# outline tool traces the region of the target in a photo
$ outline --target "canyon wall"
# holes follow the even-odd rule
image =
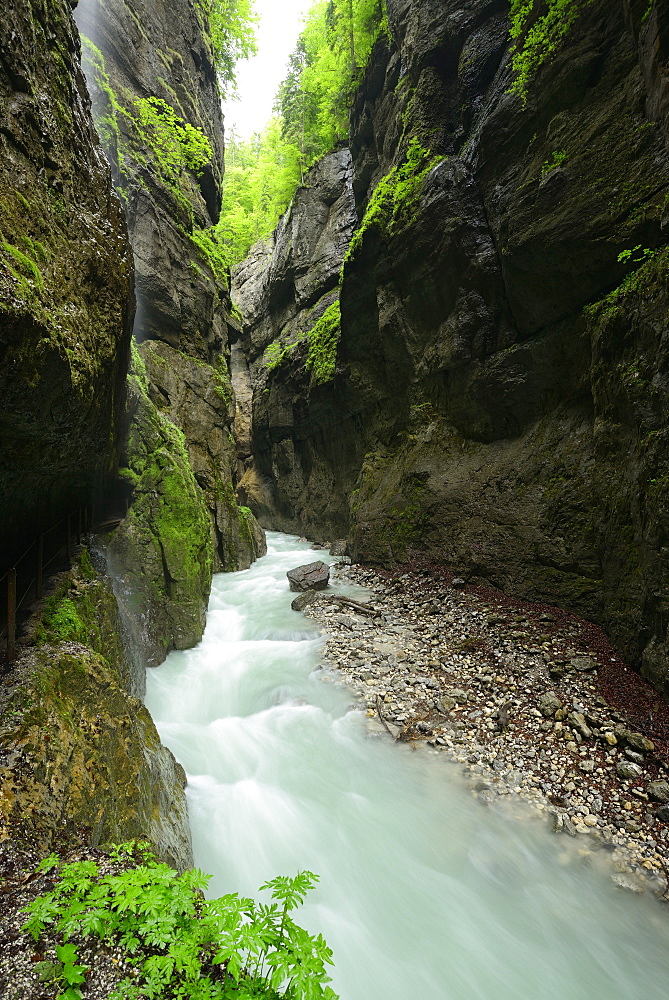
[[[110,543],[110,559],[119,598],[135,628],[135,643],[148,666],[158,665],[171,648],[188,648],[202,635],[212,572],[247,567],[264,549],[264,536],[250,511],[237,505],[234,486],[237,462],[232,430],[235,404],[229,373],[229,341],[237,323],[232,313],[223,253],[210,227],[218,220],[224,164],[222,115],[214,59],[206,24],[196,5],[180,0],[84,0],[77,12],[87,78],[92,95],[94,115],[125,205],[136,268],[137,315],[133,332],[139,349],[129,387],[122,474],[128,486],[131,507]],[[210,151],[197,159],[197,143],[208,142]]]
[[[506,0],[475,0],[471,3],[387,0],[391,38],[380,38],[353,106],[350,138],[352,174],[334,190],[313,174],[270,240],[256,249],[235,276],[237,302],[247,321],[242,336],[247,365],[237,365],[254,391],[243,486],[264,523],[321,536],[350,535],[356,558],[390,565],[418,557],[448,565],[471,581],[486,581],[524,598],[559,604],[603,624],[616,647],[669,695],[668,396],[667,354],[669,165],[667,122],[669,15],[661,4],[622,0],[575,3],[576,19],[549,57],[532,70],[524,96],[511,91],[515,77]],[[307,362],[317,312],[304,312],[324,294],[340,301],[338,340],[324,379]],[[324,238],[335,250],[325,274],[321,247]],[[349,243],[354,203],[358,229]]]
[[[95,129],[80,60],[79,37],[68,0],[21,0],[0,12],[0,123],[0,427],[2,431],[0,571],[12,564],[30,542],[71,510],[95,504],[100,514],[110,493],[114,496],[117,470],[126,432],[126,382],[134,308],[132,255],[123,206],[112,184],[112,174]],[[148,713],[136,696],[140,684],[126,651],[130,647],[101,554],[93,567],[86,549],[79,549],[74,566],[50,582],[30,621],[20,620],[19,654],[12,666],[4,663],[4,635],[0,665],[0,840],[44,852],[81,839],[93,844],[136,837],[150,840],[162,858],[182,869],[192,862],[182,770],[160,740]]]
[[[0,35],[3,45],[0,67],[0,432],[2,455],[0,462],[0,572],[13,563],[40,532],[52,527],[62,516],[88,504],[106,488],[118,458],[126,372],[133,311],[133,267],[123,208],[111,185],[110,169],[93,126],[85,81],[79,65],[79,40],[67,1],[55,0],[47,5],[36,0],[18,0],[0,10]]]

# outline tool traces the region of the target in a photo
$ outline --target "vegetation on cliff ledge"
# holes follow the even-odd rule
[[[574,24],[581,10],[591,0],[510,0],[510,35],[514,41],[512,63],[515,76],[510,91],[526,101],[529,82],[541,65],[554,54]]]

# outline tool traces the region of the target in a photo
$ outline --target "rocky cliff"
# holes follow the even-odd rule
[[[20,2],[0,11],[0,90],[0,426],[2,430],[0,570],[11,563],[36,535],[78,506],[100,502],[115,482],[127,408],[126,379],[134,305],[132,256],[123,207],[113,187],[110,167],[97,137],[80,62],[79,38],[68,1]],[[162,857],[181,868],[191,862],[183,773],[161,742],[148,713],[135,696],[140,685],[128,659],[118,607],[102,565],[95,571],[84,549],[71,570],[60,575],[28,625],[23,621],[19,657],[11,669],[3,662],[0,690],[0,838],[45,851],[79,836],[92,843],[141,837],[151,840]]]
[[[474,0],[470,3],[387,0],[391,39],[380,39],[356,99],[351,120],[352,189],[359,227],[347,250],[339,244],[322,278],[321,233],[351,233],[351,203],[320,194],[320,185],[301,192],[267,248],[258,248],[237,275],[238,301],[247,321],[244,337],[254,390],[247,495],[267,523],[326,536],[350,531],[356,557],[386,564],[420,557],[446,563],[470,579],[485,580],[522,597],[557,603],[604,624],[616,647],[669,695],[667,520],[668,501],[667,238],[669,167],[667,120],[669,17],[665,5],[638,0],[574,0],[572,27],[555,39],[553,55],[532,64],[524,94],[517,91],[506,0]],[[328,342],[299,289],[312,286],[340,301],[340,320]],[[330,344],[323,378],[307,362],[311,343]],[[522,32],[515,53],[527,56]],[[293,235],[307,230],[310,238],[302,244]],[[545,11],[537,0],[534,21]]]
[[[21,554],[39,532],[48,529],[66,513],[90,503],[96,491],[104,489],[117,461],[133,305],[132,289],[133,271],[124,213],[111,184],[110,172],[92,123],[85,82],[79,64],[79,41],[67,0],[20,0],[0,10],[0,37],[4,40],[0,68],[0,437],[3,443],[0,470],[0,547],[2,570]]]
[[[233,483],[237,462],[232,437],[234,398],[229,375],[229,338],[235,330],[222,251],[211,229],[219,214],[223,171],[223,131],[218,84],[205,22],[196,5],[178,0],[85,0],[77,12],[94,114],[126,208],[137,277],[137,316],[134,333],[139,349],[126,415],[127,443],[122,456],[123,473],[130,489],[131,509],[112,539],[110,557],[120,597],[136,623],[136,644],[149,665],[158,665],[170,649],[191,646],[202,634],[212,571],[245,568],[264,548],[264,537],[250,511],[237,505]]]
[[[21,844],[46,853],[68,838],[82,837],[93,845],[138,839],[150,841],[163,859],[181,871],[193,863],[185,795],[186,774],[163,745],[145,705],[132,694],[132,666],[125,652],[117,604],[107,577],[93,568],[87,550],[82,549],[72,569],[59,576],[49,597],[29,625],[29,643],[0,689],[0,842],[10,837]]]

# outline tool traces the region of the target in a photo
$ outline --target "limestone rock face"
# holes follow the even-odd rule
[[[124,213],[111,185],[110,171],[93,126],[85,82],[79,66],[79,40],[68,0],[54,0],[47,5],[34,0],[18,0],[0,9],[0,33],[3,55],[0,65],[0,439],[3,445],[0,472],[0,548],[3,570],[34,538],[72,510],[87,504],[113,471],[118,444],[116,436],[124,400],[124,382],[133,309],[132,286],[133,271]]]
[[[209,227],[218,217],[223,169],[223,123],[212,55],[195,4],[172,0],[90,0],[75,12],[81,34],[84,63],[94,111],[119,188],[123,191],[135,260],[138,309],[135,331],[137,340],[158,339],[183,352],[211,362],[227,347],[226,292],[206,256],[190,238],[194,230]],[[136,100],[155,97],[166,102],[179,118],[202,131],[212,145],[213,157],[201,176],[183,170],[175,181],[153,150],[138,119]]]
[[[298,302],[293,274],[264,268],[265,311],[243,268],[237,276],[257,391],[253,408],[251,498],[269,525],[352,538],[353,557],[389,564],[419,555],[448,564],[468,580],[488,581],[522,597],[560,604],[602,623],[616,646],[669,696],[667,551],[669,404],[666,206],[669,189],[666,58],[669,24],[661,5],[595,0],[581,6],[575,26],[529,81],[526,104],[509,90],[512,80],[507,3],[497,0],[424,2],[388,0],[392,45],[380,40],[354,104],[351,134],[352,182],[360,228],[344,264],[340,294],[341,330],[333,379],[315,390],[298,348],[263,376],[258,355],[290,313],[272,305],[287,295]],[[393,186],[410,160],[412,138],[424,151],[425,170],[402,205],[392,202]],[[375,216],[363,217],[382,178],[386,178],[385,203],[377,195]],[[264,484],[271,474],[280,481],[274,494]],[[271,246],[272,261],[285,259]]]
[[[233,483],[236,475],[237,451],[232,432],[235,408],[235,398],[227,368],[223,362],[215,369],[198,359],[179,354],[166,344],[153,341],[142,346],[141,352],[146,364],[149,395],[157,410],[166,415],[183,431],[191,468],[210,515],[214,572],[248,568],[255,559],[267,551],[264,533],[249,510],[237,505]]]
[[[46,853],[57,846],[58,839],[74,831],[85,832],[91,845],[135,839],[149,839],[162,859],[181,870],[193,864],[184,787],[185,774],[168,749],[163,746],[149,714],[141,701],[130,693],[130,669],[120,639],[121,629],[117,606],[108,581],[94,573],[86,560],[60,577],[43,613],[33,622],[36,645],[24,652],[0,690],[0,840],[10,836],[27,842]]]
[[[329,502],[342,530],[348,521],[348,507],[343,483],[334,483],[334,470],[342,467],[335,455],[339,446],[338,434],[330,432],[348,412],[348,403],[333,396],[333,382],[316,384],[306,364],[309,348],[308,336],[322,315],[338,301],[340,273],[344,255],[357,220],[352,192],[352,166],[349,150],[341,149],[325,156],[311,171],[271,238],[258,244],[233,275],[233,297],[244,316],[243,333],[233,352],[233,383],[242,403],[236,424],[243,472],[239,491],[264,524],[285,530],[320,532],[318,518],[303,520],[305,511],[321,512]],[[277,352],[283,354],[279,363],[275,364]],[[324,439],[323,427],[331,428]]]
[[[198,487],[189,460],[184,435],[174,423],[158,411],[148,397],[148,384],[133,375],[129,386],[130,430],[123,456],[123,473],[132,487],[133,499],[128,512],[109,543],[109,563],[114,575],[120,582],[119,593],[129,620],[134,622],[136,646],[143,649],[147,666],[158,666],[172,648],[187,649],[198,642],[203,632],[213,564],[210,523],[202,492]]]
[[[130,511],[111,543],[111,559],[119,583],[119,597],[136,620],[132,631],[150,666],[158,664],[169,649],[192,646],[202,635],[212,571],[245,568],[264,548],[264,535],[250,511],[237,505],[235,491],[237,458],[231,441],[234,401],[229,375],[229,332],[235,328],[228,289],[229,278],[210,228],[219,215],[223,172],[223,124],[212,51],[199,5],[171,0],[93,0],[80,8],[77,15],[94,114],[126,209],[136,268],[137,313],[134,335],[145,363],[130,389],[130,405],[126,414],[127,441],[123,457],[126,478],[132,488]],[[171,168],[140,112],[147,99],[178,123],[198,130],[210,143],[212,158],[201,171],[182,164]]]

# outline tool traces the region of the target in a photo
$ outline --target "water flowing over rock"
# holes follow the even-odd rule
[[[351,537],[353,557],[387,565],[419,557],[446,564],[467,581],[490,583],[520,597],[558,604],[603,624],[618,650],[669,696],[669,600],[666,532],[669,486],[666,474],[668,440],[666,197],[669,192],[666,59],[669,25],[661,6],[597,0],[579,6],[576,23],[529,80],[526,101],[509,91],[513,81],[507,4],[478,0],[468,4],[389,0],[390,42],[380,38],[354,102],[351,123],[352,189],[360,227],[343,260],[340,289],[340,334],[331,378],[315,385],[300,338],[282,335],[283,325],[300,315],[300,293],[321,275],[318,253],[303,254],[298,286],[288,236],[308,225],[299,196],[269,242],[237,271],[235,295],[246,320],[243,338],[256,387],[245,492],[266,523],[300,533]],[[267,364],[267,343],[291,344],[298,345]],[[309,180],[308,205],[319,203],[316,174]]]

